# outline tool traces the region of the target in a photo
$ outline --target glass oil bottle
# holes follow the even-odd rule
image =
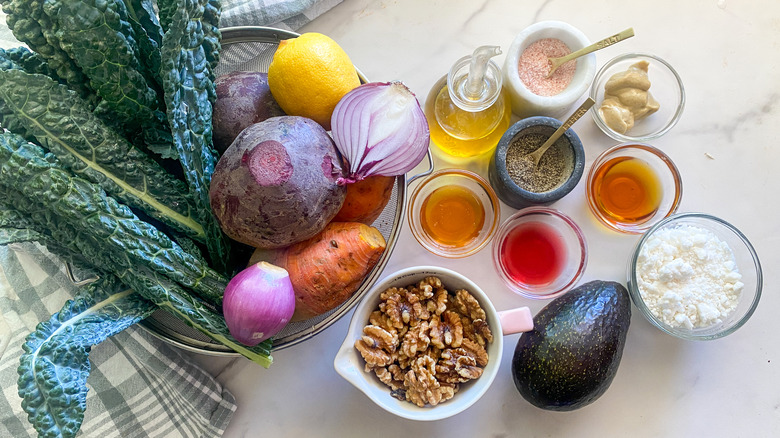
[[[511,111],[510,100],[502,88],[502,76],[500,68],[491,58],[501,53],[500,48],[496,46],[481,46],[474,51],[472,55],[463,57],[454,64],[447,75],[441,78],[431,90],[426,100],[425,111],[433,143],[446,154],[459,158],[469,158],[492,152],[503,134],[510,125]]]

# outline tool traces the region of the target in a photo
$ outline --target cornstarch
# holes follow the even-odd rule
[[[659,230],[646,240],[637,259],[637,279],[640,295],[652,314],[664,323],[672,327],[699,328],[714,325],[724,320],[737,306],[739,297],[744,286],[731,248],[710,231],[690,224]]]

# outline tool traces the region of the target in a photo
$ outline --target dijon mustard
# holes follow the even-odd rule
[[[598,111],[602,119],[609,128],[623,135],[633,127],[635,122],[657,111],[661,105],[652,97],[649,91],[651,85],[648,75],[649,62],[644,59],[632,65],[625,71],[617,73],[610,77],[605,85],[605,94],[604,99]]]

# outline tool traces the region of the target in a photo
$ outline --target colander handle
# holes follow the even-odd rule
[[[430,175],[434,169],[434,165],[432,153],[429,147],[427,152],[427,156],[429,165],[428,169],[418,174],[412,176],[408,178],[406,182],[407,186],[411,185],[411,183],[417,179]]]

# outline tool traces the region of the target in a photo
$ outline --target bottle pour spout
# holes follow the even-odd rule
[[[499,46],[479,46],[473,53],[470,61],[468,74],[464,89],[465,97],[470,100],[479,100],[483,97],[485,89],[485,76],[490,58],[498,55],[502,53]]]

